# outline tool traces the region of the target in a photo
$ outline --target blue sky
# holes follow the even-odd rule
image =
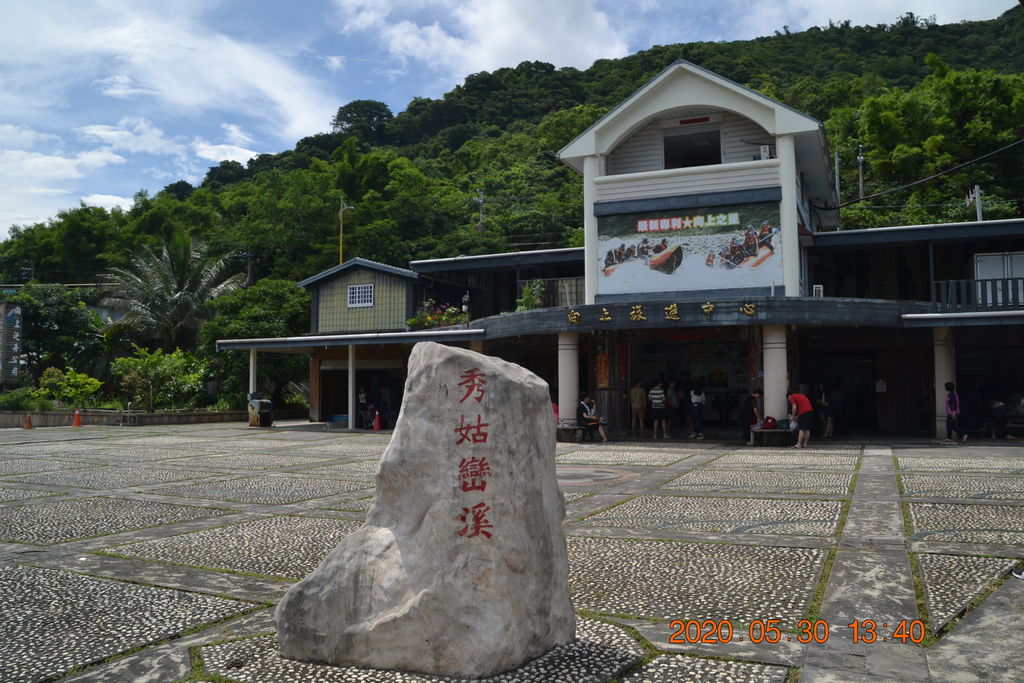
[[[469,74],[535,60],[586,69],[595,59],[620,57],[657,45],[704,40],[738,40],[849,19],[856,24],[891,23],[907,10],[942,23],[993,18],[1017,4],[1012,0],[903,0],[779,0],[751,4],[746,0],[231,0],[36,0],[6,4],[0,38],[0,239],[11,225],[39,222],[81,202],[103,206],[128,205],[139,188],[154,192],[182,178],[196,185],[220,159],[246,160],[256,154],[288,150],[303,136],[325,131],[336,108],[354,99],[381,99],[397,114],[414,96],[438,97]]]

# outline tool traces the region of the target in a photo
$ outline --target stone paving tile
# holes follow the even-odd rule
[[[762,447],[738,449],[736,452],[741,453],[755,453],[759,455],[782,455],[786,456],[797,455],[803,456],[816,455],[859,456],[862,452],[862,447],[858,446],[821,446],[813,445],[803,449],[797,449],[790,447]]]
[[[90,442],[119,449],[128,446],[174,448],[202,450],[215,447],[219,440],[208,438],[203,438],[197,435],[135,435]]]
[[[26,443],[12,444],[0,446],[0,455],[13,455],[26,456],[51,455],[58,454],[63,455],[88,452],[102,447],[105,442],[89,441],[42,441],[38,443]]]
[[[1004,459],[988,458],[945,458],[923,457],[901,457],[897,459],[900,470],[916,471],[971,472],[984,473],[988,472],[1003,473],[1024,473],[1024,458],[1008,458]]]
[[[820,536],[835,535],[842,509],[841,501],[656,496],[640,496],[627,502],[577,522],[577,526],[590,526],[658,530],[667,530],[720,533],[784,534]]]
[[[789,470],[793,469],[806,470],[846,470],[853,471],[856,467],[858,458],[854,456],[816,455],[763,455],[759,453],[739,452],[725,455],[709,462],[706,466],[710,468],[721,469],[738,469]]]
[[[842,496],[848,495],[853,474],[812,473],[796,472],[759,472],[712,470],[702,470],[688,472],[665,485],[665,489],[693,492],[734,492],[755,493],[812,494]]]
[[[359,521],[297,516],[276,516],[186,534],[107,548],[104,552],[146,560],[152,560],[278,577],[300,579],[313,571],[319,563],[343,539],[362,525]]]
[[[716,660],[682,655],[661,655],[644,665],[632,674],[623,678],[623,683],[678,683],[683,681],[705,683],[731,683],[739,681],[746,683],[785,683],[789,670],[785,667],[735,661]]]
[[[82,462],[96,461],[120,463],[131,463],[165,461],[171,461],[175,464],[184,458],[197,455],[208,456],[216,451],[193,448],[177,448],[155,447],[146,448],[134,446],[119,447],[110,445],[66,455]]]
[[[747,546],[604,538],[572,537],[567,538],[570,563],[570,589],[576,609],[663,619],[728,619],[735,625],[758,619],[780,618],[780,628],[790,628],[803,616],[813,596],[827,552],[823,549]]]
[[[71,460],[57,460],[46,458],[17,458],[7,459],[0,456],[0,476],[5,477],[10,475],[27,474],[42,472],[64,470],[75,468],[83,468],[94,466],[87,463],[76,462]]]
[[[562,490],[562,493],[567,505],[592,495],[591,492],[579,491],[568,491]]]
[[[919,565],[924,586],[931,631],[936,632],[957,615],[975,598],[992,587],[994,583],[1016,565],[1016,559],[922,553],[916,556]]]
[[[268,475],[262,476],[203,483],[159,489],[153,492],[165,495],[212,500],[266,504],[283,504],[338,495],[354,491],[372,488],[374,483],[366,481],[319,480],[315,479]]]
[[[0,650],[4,664],[0,676],[5,681],[28,681],[51,680],[71,670],[141,646],[180,634],[184,631],[253,609],[253,604],[193,593],[137,585],[54,570],[18,566],[0,568]]]
[[[188,467],[200,466],[218,469],[226,471],[235,470],[253,471],[296,467],[304,465],[322,465],[325,457],[305,456],[298,456],[291,453],[282,454],[243,454],[239,455],[223,454],[213,454],[201,457],[192,457],[175,461],[174,465]]]
[[[64,494],[60,492],[14,488],[6,488],[0,487],[0,503],[7,502],[18,501],[33,498],[59,496]]]
[[[997,505],[942,504],[935,503],[908,503],[913,531],[911,538],[917,540],[969,543],[1024,544],[1024,507]]]
[[[964,498],[1018,500],[1024,499],[1024,477],[997,477],[938,475],[905,475],[901,476],[905,496],[912,497],[947,498]]]
[[[346,457],[351,458],[372,456],[379,458],[383,453],[387,444],[376,445],[358,444],[332,443],[328,444],[306,445],[296,451],[302,454],[324,453],[324,457]]]
[[[557,456],[556,462],[560,464],[590,464],[662,466],[669,465],[694,455],[695,451],[661,449],[635,450],[616,449],[605,447],[596,447],[592,449],[574,451]]]
[[[281,683],[287,681],[314,683],[392,682],[397,683],[468,683],[472,680],[490,683],[597,683],[611,679],[638,661],[643,654],[642,648],[622,630],[612,625],[587,619],[578,619],[576,639],[569,644],[557,647],[516,670],[483,679],[454,679],[418,674],[353,667],[336,667],[282,659],[277,652],[276,636],[272,635],[204,647],[200,651],[207,672],[224,676],[241,683]]]
[[[222,515],[229,511],[203,507],[101,497],[46,501],[18,506],[6,506],[0,510],[0,540],[37,545],[47,545],[78,539],[108,535],[125,531]]]
[[[379,469],[379,460],[372,460],[353,462],[301,469],[300,473],[304,475],[311,475],[357,479],[374,479]]]
[[[192,471],[177,469],[160,469],[114,466],[101,466],[82,469],[4,477],[7,482],[41,484],[57,486],[107,490],[168,483],[178,481],[207,478],[215,474],[208,471]]]

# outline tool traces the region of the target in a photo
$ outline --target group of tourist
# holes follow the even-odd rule
[[[659,380],[647,391],[642,380],[637,380],[630,392],[630,428],[633,436],[643,437],[648,409],[652,419],[653,435],[655,439],[659,438],[659,426],[662,438],[667,439],[671,437],[671,430],[675,424],[689,429],[689,438],[700,440],[704,440],[703,414],[706,398],[703,390],[699,385],[691,389],[680,388],[675,380]]]

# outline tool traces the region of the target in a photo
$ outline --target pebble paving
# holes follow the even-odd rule
[[[187,457],[197,455],[209,456],[215,454],[214,450],[204,450],[195,448],[187,449],[157,448],[145,448],[133,446],[124,446],[106,445],[78,453],[69,453],[64,457],[73,457],[80,461],[88,463],[95,461],[132,463],[141,462],[154,462],[159,461],[174,464]]]
[[[1017,500],[1024,498],[1024,477],[998,477],[939,475],[902,475],[901,479],[904,489],[904,495],[910,497],[953,498],[967,498]]]
[[[679,683],[683,681],[701,683],[733,683],[739,681],[746,683],[784,683],[788,675],[788,669],[784,667],[735,661],[714,660],[682,655],[662,655],[645,664],[634,673],[622,679],[624,683]]]
[[[62,493],[49,491],[22,489],[4,488],[0,488],[0,502],[8,502],[22,500],[31,498],[63,495]]]
[[[813,595],[827,551],[820,549],[670,542],[609,538],[574,537],[567,538],[570,561],[570,588],[576,608],[611,614],[623,614],[660,619],[728,619],[737,624],[757,619],[778,618],[781,625],[794,625],[805,612]],[[645,577],[643,582],[635,581],[638,576]]]
[[[77,539],[101,536],[137,529],[223,515],[229,511],[203,507],[101,497],[50,501],[18,506],[5,507],[0,515],[0,540],[37,545],[53,544]]]
[[[55,460],[39,458],[16,458],[12,459],[0,459],[0,476],[7,477],[12,475],[27,474],[41,472],[65,470],[72,468],[85,468],[91,465],[67,460]]]
[[[66,673],[74,667],[88,664],[149,643],[180,634],[185,630],[241,613],[253,608],[253,604],[193,593],[138,585],[61,571],[19,566],[0,568],[0,649],[3,665],[0,675],[4,681],[27,681],[50,680]]]
[[[305,478],[293,478],[282,476],[262,476],[214,482],[210,482],[160,489],[159,493],[167,495],[208,500],[217,500],[265,504],[282,504],[343,494],[373,487],[373,482],[361,481],[322,480]]]
[[[338,477],[357,479],[374,479],[379,469],[379,460],[375,460],[362,461],[308,468],[302,468],[301,473],[305,475],[312,475]]]
[[[936,632],[968,606],[970,602],[993,586],[996,580],[1008,572],[1017,562],[1012,559],[924,553],[917,556],[926,598],[931,630]]]
[[[572,452],[557,456],[556,462],[560,464],[593,464],[662,466],[669,465],[694,455],[694,451],[678,451],[666,449],[653,449],[646,451],[642,451],[610,449],[604,447],[589,450]]]
[[[912,540],[942,541],[968,543],[1024,544],[1024,507],[995,505],[942,504],[935,503],[909,503],[909,508],[913,530]]]
[[[789,472],[758,472],[713,470],[693,470],[665,485],[666,489],[697,492],[723,492],[798,494],[814,494],[840,496],[848,495],[853,474]]]
[[[900,470],[914,471],[972,472],[1024,473],[1024,459],[1016,458],[997,459],[993,458],[938,458],[916,457],[897,458]]]
[[[42,484],[56,486],[95,489],[115,489],[167,483],[212,476],[210,471],[188,471],[180,469],[153,469],[133,467],[109,466],[100,466],[83,469],[39,473],[5,478],[7,482]]]
[[[842,509],[841,501],[689,497],[669,496],[641,496],[583,520],[581,525],[656,530],[675,530],[723,533],[785,534],[819,536],[835,535]]]
[[[469,683],[475,681],[490,683],[597,683],[609,680],[634,664],[643,654],[642,648],[622,630],[609,624],[587,619],[578,619],[576,638],[571,643],[557,647],[516,670],[481,679],[450,678],[356,667],[337,667],[282,659],[277,652],[276,636],[272,635],[201,648],[201,654],[207,672],[221,675],[242,683],[282,683],[292,681],[307,683],[352,683],[357,682],[406,683]]]
[[[707,465],[712,468],[731,469],[751,468],[755,469],[776,470],[802,469],[809,470],[855,470],[858,458],[849,456],[821,455],[788,455],[784,457],[777,455],[766,455],[743,453],[738,454],[728,454],[714,460]]]
[[[360,521],[294,516],[277,516],[247,522],[159,539],[106,548],[106,552],[141,559],[152,560],[268,576],[301,579],[316,568],[319,563],[343,539],[362,525]]]
[[[217,469],[237,469],[251,471],[285,468],[291,468],[304,465],[323,465],[324,457],[299,456],[288,452],[280,455],[262,454],[220,455],[186,459],[177,461],[173,464],[191,467],[199,466]]]

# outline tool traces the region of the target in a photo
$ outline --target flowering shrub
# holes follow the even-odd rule
[[[469,314],[459,307],[446,303],[438,305],[431,299],[425,299],[418,308],[415,316],[406,321],[407,326],[412,330],[442,327],[466,323],[469,319]]]

